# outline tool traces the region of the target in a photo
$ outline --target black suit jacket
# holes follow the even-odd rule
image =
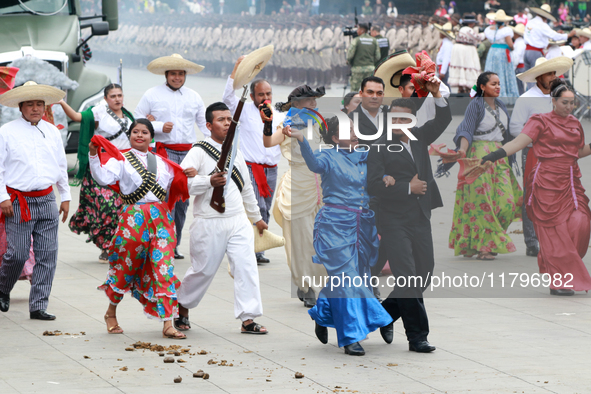
[[[368,190],[370,194],[377,197],[379,202],[379,216],[384,224],[389,222],[383,218],[395,219],[398,223],[416,219],[417,213],[421,213],[430,220],[432,209],[443,206],[442,200],[434,178],[428,151],[428,147],[441,135],[450,123],[452,118],[449,105],[442,107],[436,106],[436,117],[420,127],[415,127],[410,130],[418,141],[410,141],[413,158],[405,148],[400,152],[389,152],[385,146],[380,146],[379,153],[375,146],[370,149],[368,160]],[[419,179],[427,182],[427,189],[426,194],[421,196],[408,193],[410,181],[417,173]],[[377,143],[386,145],[395,144],[402,144],[397,137],[393,136],[391,141],[387,141],[385,133]],[[383,175],[391,175],[395,180],[395,185],[386,188],[383,182]]]
[[[358,128],[359,132],[363,135],[372,135],[377,133],[377,128],[374,124],[361,109],[362,105],[360,103],[357,108],[349,114],[350,119],[354,119],[354,113],[358,113]],[[383,135],[387,134],[386,133],[386,125],[388,106],[382,106],[383,126],[384,124]],[[364,139],[359,142],[362,144],[371,144],[377,142],[377,139],[368,140]]]

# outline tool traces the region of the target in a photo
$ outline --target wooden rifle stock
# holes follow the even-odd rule
[[[223,172],[226,168],[228,156],[231,151],[236,129],[246,98],[248,88],[245,84],[242,96],[236,108],[230,127],[222,145],[220,158],[214,171],[216,172]],[[219,186],[214,188],[210,204],[211,207],[220,213],[224,213],[225,209],[224,186]]]

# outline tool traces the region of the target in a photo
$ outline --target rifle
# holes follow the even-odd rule
[[[248,85],[243,85],[244,91],[236,108],[231,125],[222,145],[220,158],[214,170],[215,173],[219,172],[223,172],[226,168],[227,159],[232,147],[237,125],[245,102],[247,97]],[[225,209],[224,186],[219,186],[214,188],[210,204],[211,207],[220,213],[224,213]],[[231,167],[228,171],[232,171]]]

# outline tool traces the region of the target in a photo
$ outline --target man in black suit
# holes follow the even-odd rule
[[[378,198],[379,211],[375,215],[380,218],[381,244],[398,284],[382,304],[394,319],[402,318],[409,343],[409,350],[420,352],[430,352],[436,349],[426,340],[429,330],[427,314],[423,302],[422,293],[428,285],[434,266],[433,244],[430,221],[432,209],[443,206],[442,200],[437,186],[433,177],[428,148],[443,132],[451,121],[451,113],[446,100],[442,98],[439,89],[440,81],[433,76],[426,85],[427,90],[432,93],[436,106],[436,117],[420,127],[415,127],[409,130],[418,140],[412,140],[400,129],[393,130],[392,141],[388,141],[386,132],[377,143],[386,145],[397,144],[399,149],[392,148],[392,152],[381,145],[379,152],[374,146],[370,151],[368,161],[368,189],[370,194]],[[393,101],[389,112],[403,112],[416,115],[416,107],[412,99],[401,98]],[[396,124],[410,123],[410,119],[400,117],[391,120]],[[380,329],[384,331],[393,330],[391,326]],[[420,277],[415,283],[411,277]]]
[[[384,92],[385,85],[382,78],[371,76],[364,79],[361,84],[361,88],[359,94],[362,100],[356,109],[348,115],[352,120],[356,115],[358,118],[358,129],[360,133],[370,137],[362,139],[364,144],[370,144],[378,140],[380,136],[375,136],[378,131],[379,121],[383,125],[381,133],[385,134],[386,124],[385,122],[387,110],[387,106],[383,106]]]

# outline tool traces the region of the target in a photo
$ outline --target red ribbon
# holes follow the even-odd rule
[[[508,63],[511,63],[511,58],[510,54],[512,52],[508,49],[506,49],[506,54]]]
[[[156,142],[156,148],[155,153],[156,153],[160,156],[168,159],[168,154],[165,149],[169,149],[175,151],[188,151],[192,148],[193,144],[167,144],[160,142]]]
[[[25,192],[6,186],[7,191],[11,197],[11,204],[18,198],[19,203],[21,212],[21,223],[30,221],[32,218],[30,210],[27,202],[24,197],[41,197],[50,194],[53,190],[52,186],[49,186],[47,189],[36,191]],[[4,216],[2,216],[0,220],[4,221]]]
[[[272,191],[268,184],[264,169],[268,168],[272,168],[277,166],[273,165],[262,164],[250,162],[246,162],[247,165],[251,167],[254,179],[258,187],[259,195],[265,198],[270,197]]]
[[[15,83],[15,77],[19,69],[14,67],[0,67],[0,94],[5,93],[13,88]]]
[[[403,71],[402,75],[411,75],[411,80],[415,88],[415,91],[419,97],[426,97],[429,93],[425,87],[427,82],[434,74],[436,70],[436,65],[428,55],[424,50],[419,53],[415,54],[417,67],[408,67]]]

